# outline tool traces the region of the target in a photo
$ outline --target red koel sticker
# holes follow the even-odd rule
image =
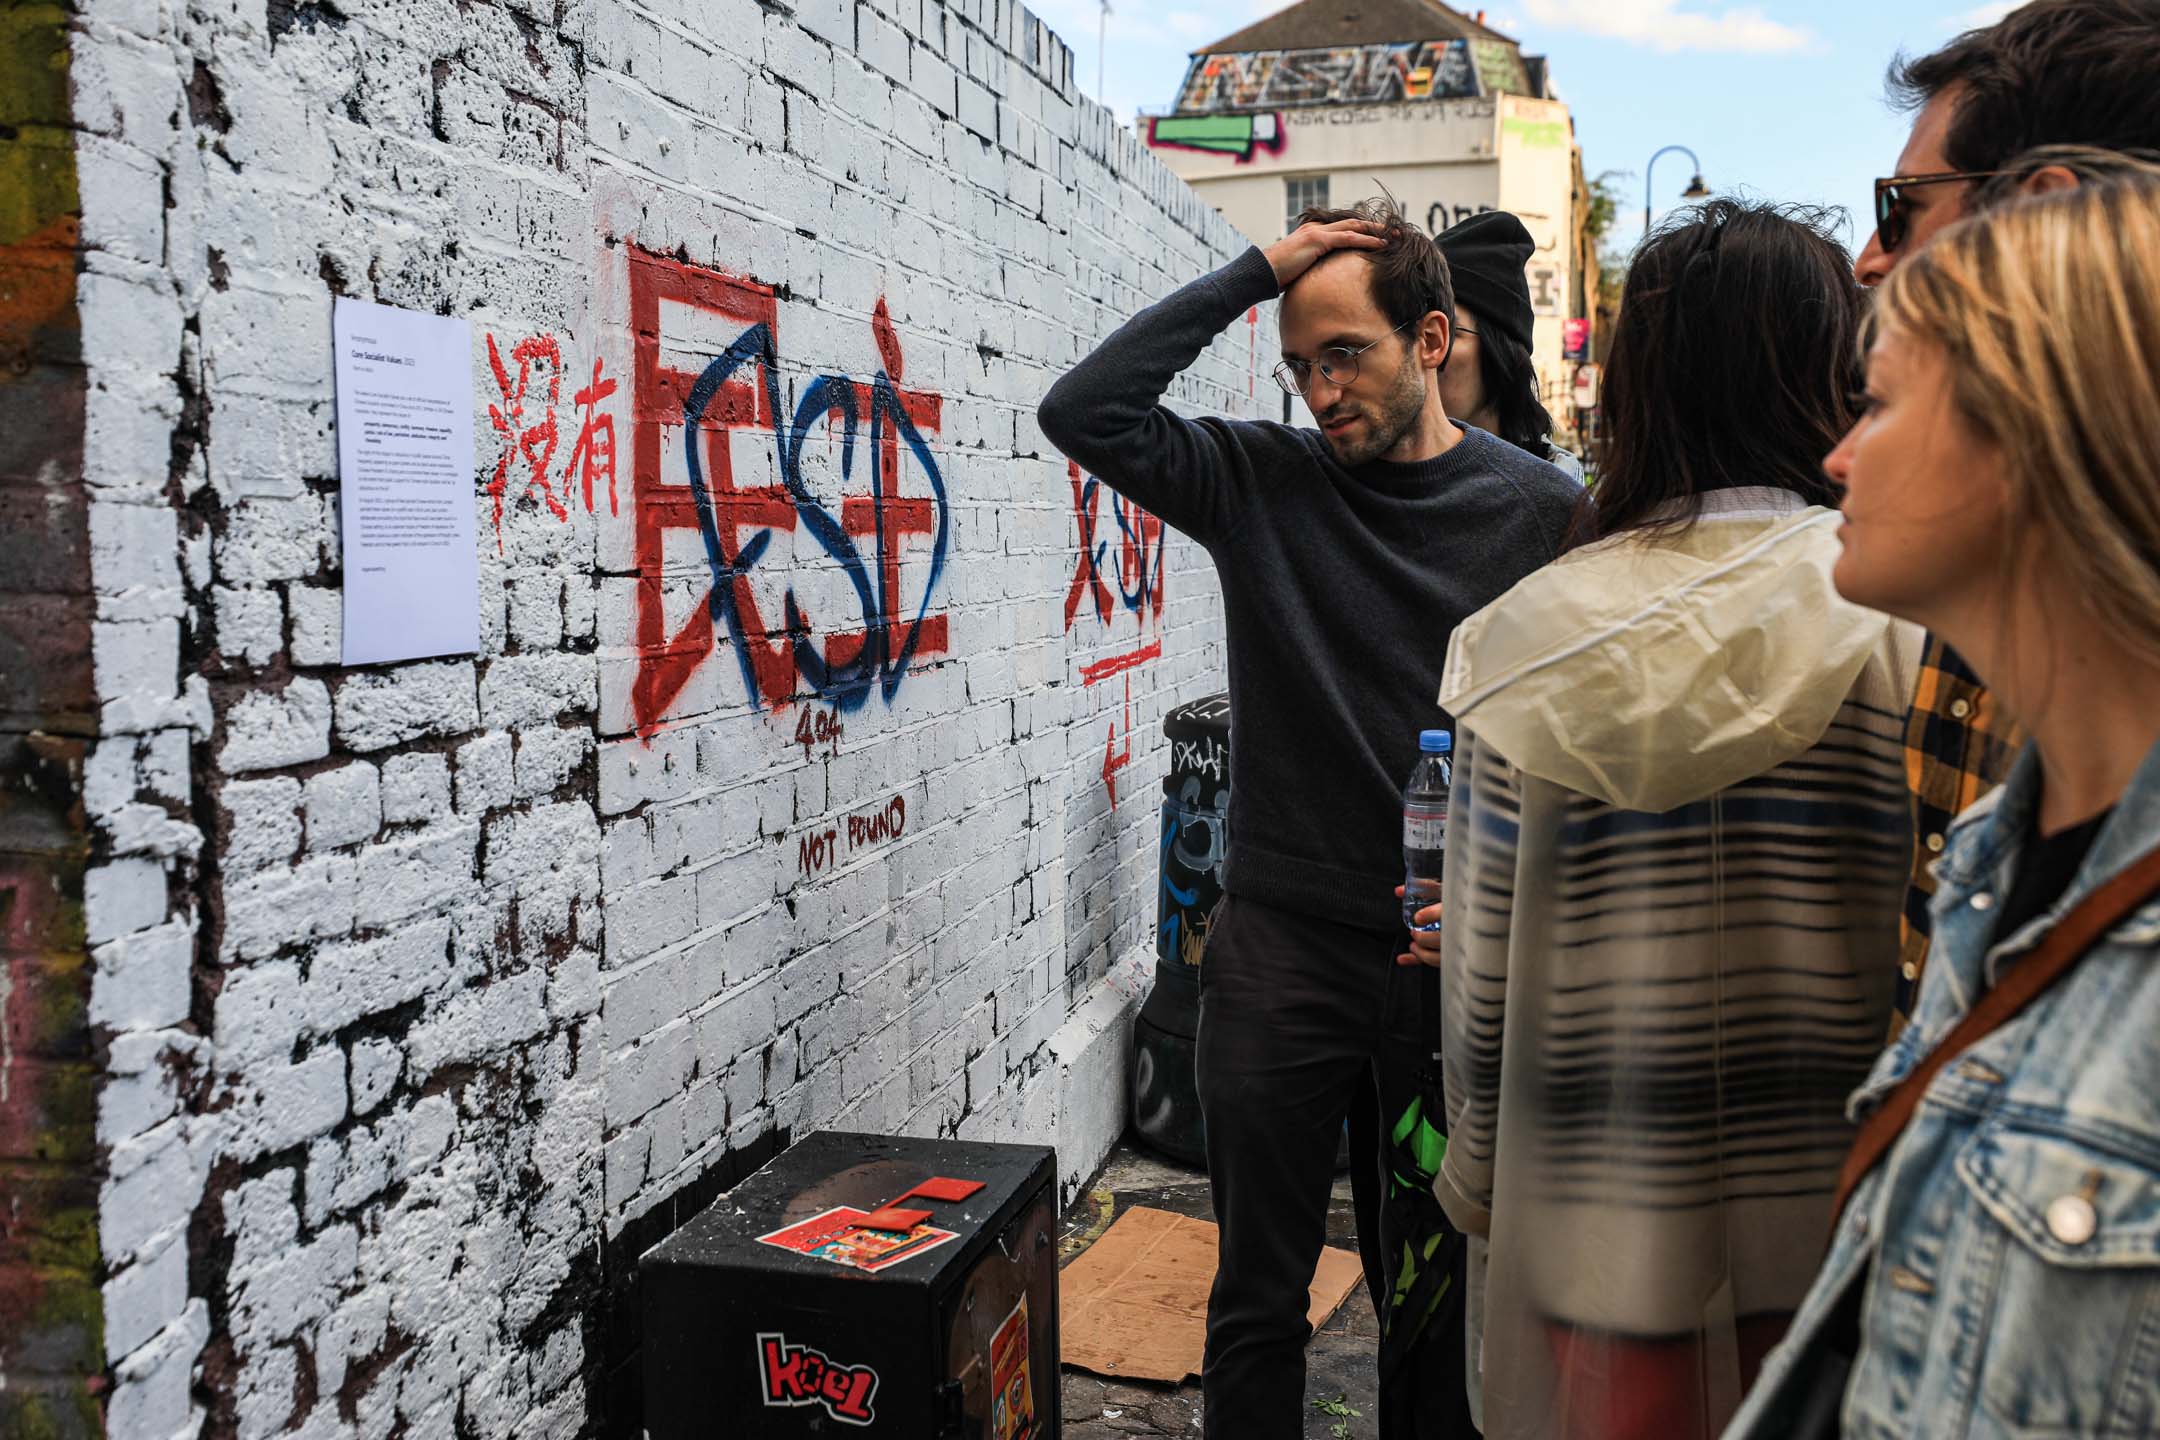
[[[757,1238],[757,1242],[873,1273],[955,1239],[957,1233],[924,1224],[914,1224],[905,1229],[882,1229],[867,1223],[873,1213],[843,1205]]]
[[[880,1380],[872,1367],[839,1364],[812,1347],[788,1344],[781,1333],[760,1333],[757,1337],[759,1367],[764,1405],[778,1409],[820,1404],[837,1422],[866,1427],[874,1421],[874,1398]]]

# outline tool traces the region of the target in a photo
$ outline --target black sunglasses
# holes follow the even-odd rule
[[[1908,236],[1909,226],[1908,202],[1904,191],[1922,186],[1958,182],[1987,180],[2005,172],[1999,171],[1981,172],[1948,172],[1878,178],[1874,183],[1874,213],[1876,239],[1885,253],[1894,253]]]

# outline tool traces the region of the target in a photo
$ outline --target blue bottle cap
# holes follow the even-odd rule
[[[1431,729],[1420,732],[1420,753],[1435,754],[1452,754],[1452,735],[1450,731],[1442,729]]]

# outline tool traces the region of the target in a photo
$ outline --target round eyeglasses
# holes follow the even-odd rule
[[[1331,384],[1343,389],[1354,383],[1359,373],[1359,357],[1388,337],[1384,336],[1357,348],[1337,347],[1325,348],[1315,360],[1284,359],[1273,370],[1274,379],[1285,393],[1303,396],[1315,369]],[[1417,321],[1413,320],[1394,327],[1387,335],[1397,334]]]

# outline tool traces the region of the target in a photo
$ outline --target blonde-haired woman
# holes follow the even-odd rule
[[[1868,378],[1869,411],[1826,462],[1847,491],[1835,583],[1847,598],[1926,624],[1966,656],[2033,738],[2006,784],[1952,827],[1938,867],[1934,949],[1911,1022],[1853,1099],[1864,1128],[1845,1170],[1831,1250],[1790,1331],[1727,1436],[2120,1436],[2160,1434],[2160,476],[2160,184],[2133,176],[2022,201],[1948,231],[1895,270],[1881,292]]]

